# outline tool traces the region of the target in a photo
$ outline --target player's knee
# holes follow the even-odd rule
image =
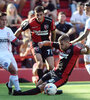
[[[38,62],[38,67],[39,69],[43,69],[43,62],[41,61]]]
[[[49,65],[49,70],[53,70],[54,66],[53,65]]]
[[[16,75],[17,73],[16,69],[15,68],[11,63],[8,69],[8,70],[10,73],[11,74]]]

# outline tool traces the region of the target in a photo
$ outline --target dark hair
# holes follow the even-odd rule
[[[36,6],[34,10],[35,12],[40,13],[38,12],[43,12],[44,14],[44,7],[42,6]]]
[[[77,5],[77,7],[82,6],[84,6],[84,3],[80,2],[78,2]]]
[[[84,5],[90,7],[90,2],[88,2]]]
[[[70,39],[68,35],[64,34],[65,35],[61,35],[58,39],[58,42],[65,40],[66,41],[70,41]]]
[[[62,14],[66,15],[66,13],[64,12],[59,12],[59,15],[63,15]]]

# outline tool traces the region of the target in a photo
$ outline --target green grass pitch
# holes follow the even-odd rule
[[[0,100],[90,100],[90,82],[68,82],[68,83],[58,89],[62,89],[63,90],[63,94],[59,95],[54,95],[52,96],[43,94],[43,93],[37,95],[31,96],[16,96],[8,95],[8,91],[6,86],[4,85],[6,84],[0,84]],[[20,83],[20,88],[21,86],[22,91],[30,89],[35,87],[35,84],[29,83]]]

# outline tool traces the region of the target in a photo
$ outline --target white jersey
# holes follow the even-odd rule
[[[11,42],[15,40],[16,40],[16,38],[14,34],[10,28],[6,27],[2,28],[4,29],[0,29],[0,53],[9,51],[10,53],[12,49]]]
[[[0,67],[4,68],[4,69],[8,70],[9,65],[10,67],[11,62],[17,71],[18,69],[17,68],[17,64],[13,55],[11,51],[12,49],[12,47],[11,42],[15,41],[17,39],[10,28],[6,27],[2,28],[4,29],[0,29]]]
[[[89,30],[90,31],[90,18],[86,21],[85,30]],[[86,62],[90,62],[90,54],[86,55],[84,55],[84,61]],[[86,45],[88,45],[90,49],[90,33],[89,31],[88,37],[87,35]],[[87,68],[87,69],[90,74],[90,67]]]
[[[86,22],[85,30],[90,30],[90,17]],[[90,44],[90,32],[89,35],[87,37],[87,42],[89,42]]]

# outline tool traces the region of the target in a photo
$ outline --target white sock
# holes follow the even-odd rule
[[[11,79],[12,75],[10,75],[8,85],[8,87],[12,88],[13,83]]]
[[[10,77],[12,82],[15,87],[15,89],[16,91],[21,90],[19,86],[18,76],[16,75],[11,75],[11,77]]]
[[[90,64],[85,65],[86,68],[89,74],[90,74]]]

